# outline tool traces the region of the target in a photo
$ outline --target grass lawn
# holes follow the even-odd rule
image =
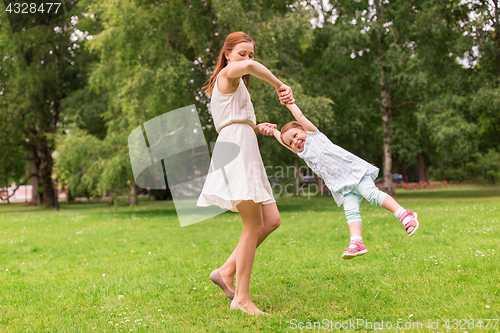
[[[328,197],[298,198],[294,197],[278,198],[278,204],[283,224],[258,248],[252,276],[251,293],[254,304],[272,315],[254,317],[229,310],[230,300],[208,278],[209,273],[223,263],[235,247],[242,227],[238,214],[228,212],[203,222],[180,228],[172,202],[142,201],[136,208],[123,205],[109,207],[104,203],[61,204],[60,212],[18,204],[0,204],[0,332],[284,332],[311,331],[316,321],[316,331],[368,332],[378,327],[387,329],[390,322],[393,332],[495,332],[500,330],[500,188],[399,191],[396,198],[404,207],[418,212],[421,227],[410,239],[395,217],[383,209],[363,202],[361,213],[364,220],[364,241],[369,254],[347,261],[340,257],[350,238],[343,211]]]

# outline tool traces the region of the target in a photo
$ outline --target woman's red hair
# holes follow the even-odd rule
[[[216,81],[217,76],[223,68],[227,66],[227,60],[225,56],[225,52],[231,52],[236,45],[242,43],[252,43],[255,50],[255,43],[252,38],[243,32],[234,32],[229,34],[226,39],[222,49],[218,57],[216,67],[212,75],[207,82],[203,88],[206,94],[211,95]],[[244,81],[247,88],[249,84],[250,79],[250,75],[248,74],[243,76]]]

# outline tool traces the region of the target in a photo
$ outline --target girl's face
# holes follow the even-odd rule
[[[254,60],[254,48],[253,43],[249,42],[245,42],[247,43],[240,43],[235,46],[231,52],[226,52],[225,54],[228,64],[232,62],[246,60]]]
[[[287,131],[282,135],[283,141],[286,145],[290,146],[291,148],[295,153],[303,151],[306,138],[306,134],[305,131],[299,128],[291,128],[291,129]]]

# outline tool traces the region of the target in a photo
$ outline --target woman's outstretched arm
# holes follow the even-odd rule
[[[263,65],[256,61],[252,60],[244,60],[230,63],[224,68],[226,72],[225,75],[231,79],[240,77],[244,75],[250,74],[271,84],[274,86],[280,98],[281,104],[294,103],[294,100],[293,96],[292,89],[286,85],[277,78]]]

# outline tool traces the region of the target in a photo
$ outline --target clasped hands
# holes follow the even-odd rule
[[[280,101],[282,105],[289,104],[293,104],[295,101],[291,87],[284,84],[282,84],[276,88]],[[261,123],[256,125],[256,129],[258,129],[261,134],[264,135],[270,136],[274,134],[274,130],[277,128],[277,124],[265,123]]]

